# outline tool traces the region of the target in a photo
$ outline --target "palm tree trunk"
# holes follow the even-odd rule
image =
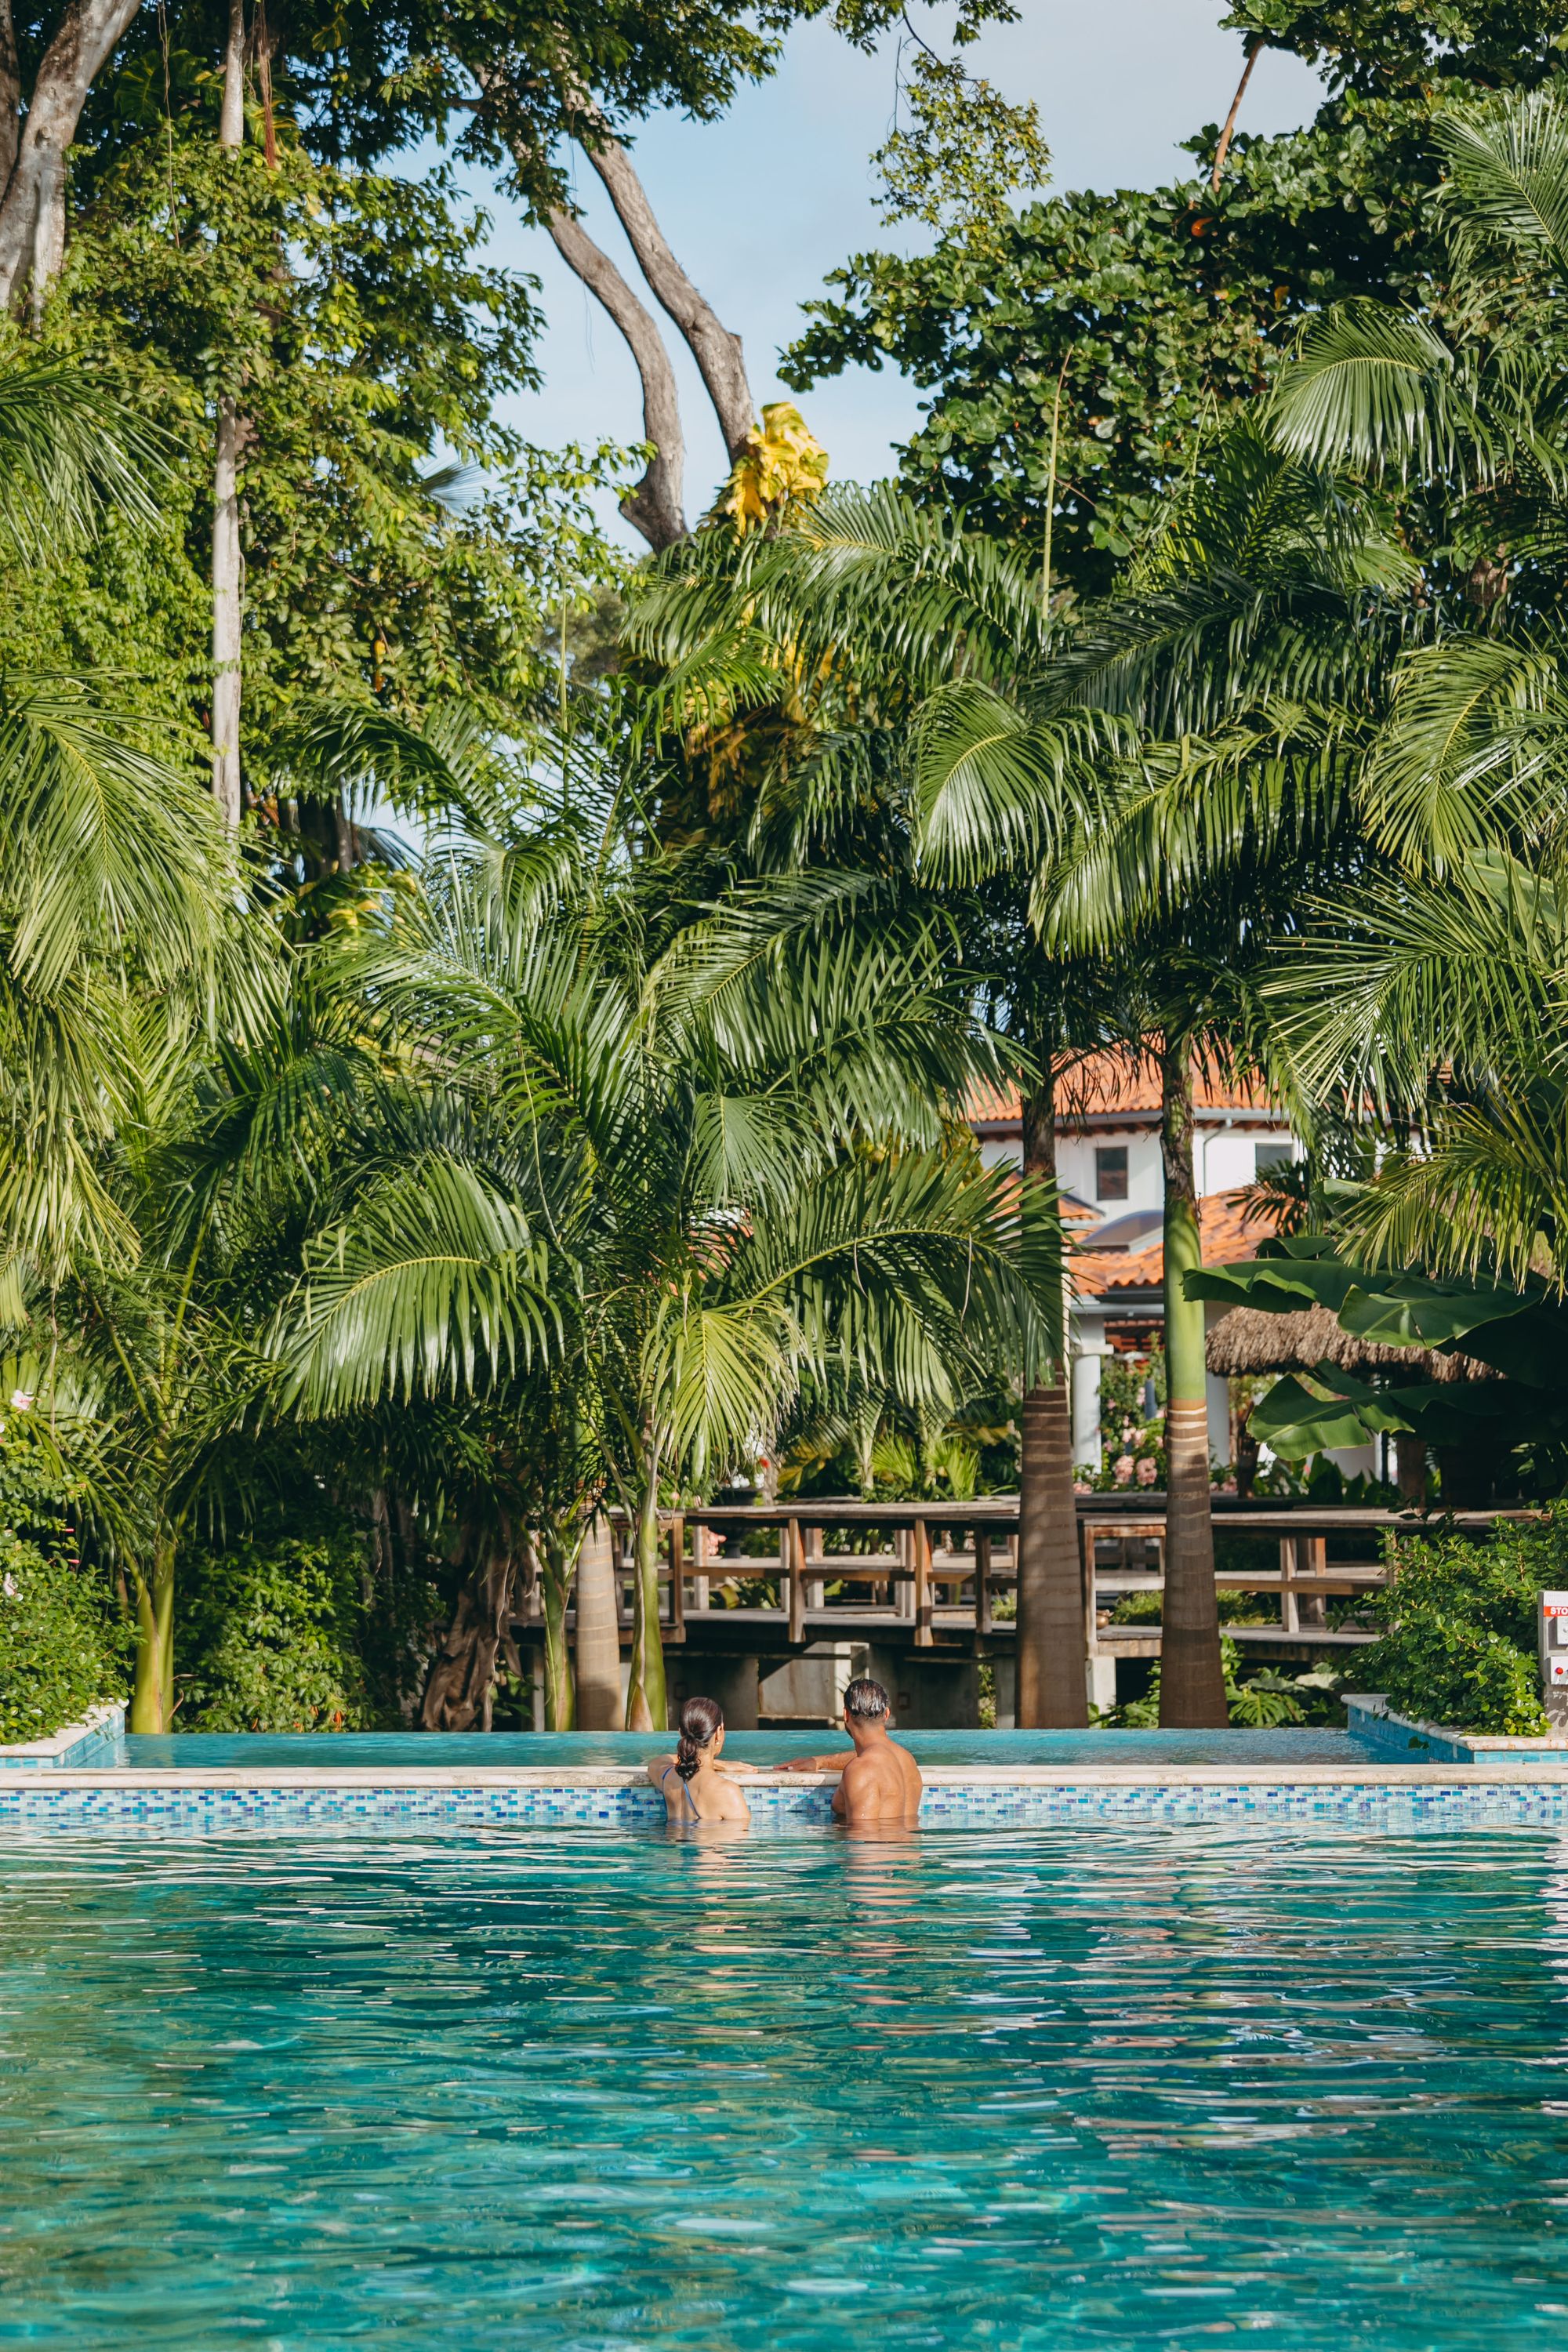
[[[1088,1722],[1085,1633],[1073,1476],[1070,1392],[1066,1342],[1066,1296],[1059,1299],[1056,1318],[1061,1337],[1056,1378],[1030,1388],[1024,1396],[1020,1429],[1020,1509],[1016,1635],[1017,1727],[1084,1727]],[[1054,1186],[1056,1169],[1054,1076],[1047,1055],[1040,1087],[1023,1105],[1024,1176]]]
[[[539,1537],[544,1625],[544,1717],[546,1729],[554,1733],[576,1729],[576,1700],[565,1626],[566,1609],[573,1579],[584,1544],[584,1528],[579,1524],[571,1537],[557,1525],[545,1525]]]
[[[658,1450],[650,1447],[644,1457],[641,1494],[633,1530],[634,1599],[631,1666],[626,1702],[626,1728],[634,1731],[662,1731],[668,1727],[668,1703],[659,1620],[658,1593]]]
[[[606,1730],[617,1727],[621,1716],[619,1651],[619,1607],[611,1548],[603,1520],[594,1523],[583,1543],[577,1562],[575,1644],[577,1725],[584,1730]]]
[[[135,1578],[137,1641],[129,1728],[136,1734],[163,1734],[171,1728],[174,1707],[173,1650],[175,1554],[173,1540],[164,1538],[154,1549],[150,1579],[138,1571]]]
[[[234,397],[225,393],[218,399],[216,434],[212,553],[213,793],[229,832],[238,831],[242,807],[239,732],[242,698],[242,564],[237,474],[242,430]],[[226,152],[237,152],[243,141],[244,0],[229,0],[229,19],[225,58],[218,145]]]
[[[1215,1571],[1207,1420],[1205,1307],[1185,1296],[1183,1277],[1203,1261],[1194,1166],[1190,1040],[1184,1034],[1166,1038],[1162,1053],[1162,1151],[1164,1181],[1163,1267],[1167,1390],[1166,1419],[1167,1508],[1161,1675],[1161,1725],[1173,1727],[1223,1727],[1228,1720],[1220,1645]]]

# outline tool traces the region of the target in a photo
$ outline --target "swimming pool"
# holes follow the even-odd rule
[[[640,1765],[662,1744],[652,1733],[492,1734],[365,1733],[125,1736],[122,1760],[137,1769],[328,1769],[343,1767],[374,1770],[568,1768]],[[1284,1727],[1272,1730],[901,1731],[897,1735],[922,1764],[973,1766],[1335,1762],[1366,1761],[1368,1748],[1342,1728]],[[764,1766],[805,1754],[848,1751],[843,1729],[808,1727],[795,1730],[727,1734],[727,1753]],[[662,1740],[667,1752],[674,1747],[672,1733]]]
[[[847,2338],[949,2352],[1205,2347],[1235,2334],[1287,2352],[1447,2352],[1561,2336],[1568,2313],[1568,1843],[1533,1832],[1408,1839],[1200,1831],[949,1832],[885,1845],[822,1835],[697,1844],[663,1832],[539,1832],[382,1842],[13,1839],[0,1852],[0,2341],[56,2347],[523,2347],[534,2352],[837,2352]]]

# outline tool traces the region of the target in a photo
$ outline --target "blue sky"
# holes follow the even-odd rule
[[[805,26],[792,40],[780,75],[742,97],[724,121],[703,126],[668,116],[648,122],[635,144],[637,167],[671,245],[727,324],[741,333],[758,404],[788,394],[774,374],[777,353],[800,329],[802,303],[819,292],[826,273],[858,249],[911,242],[884,228],[873,209],[869,155],[888,133],[895,99],[896,44],[864,58],[819,27]],[[1206,121],[1223,120],[1242,60],[1238,36],[1219,30],[1222,0],[1021,0],[1021,23],[991,33],[972,59],[1011,97],[1036,100],[1052,151],[1057,188],[1157,185],[1180,169],[1177,142]],[[540,351],[544,387],[509,404],[508,418],[541,446],[638,437],[641,409],[636,373],[614,329],[557,257],[548,238],[496,205],[491,257],[537,275],[549,323]],[[917,392],[894,373],[858,371],[815,389],[804,401],[809,425],[829,449],[835,477],[870,479],[891,470],[890,448],[910,433],[919,415]],[[1240,128],[1277,131],[1305,121],[1320,101],[1320,84],[1298,61],[1265,51],[1250,81]],[[687,507],[695,518],[723,469],[719,436],[699,381],[672,327],[666,337],[679,373],[688,449]],[[592,169],[580,163],[577,184],[587,227],[641,289],[635,266]]]

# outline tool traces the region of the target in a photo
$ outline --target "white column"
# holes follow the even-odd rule
[[[1104,1349],[1101,1328],[1095,1326],[1079,1336],[1070,1366],[1073,1453],[1074,1466],[1098,1467],[1101,1459],[1101,1444],[1099,1427],[1101,1356]]]

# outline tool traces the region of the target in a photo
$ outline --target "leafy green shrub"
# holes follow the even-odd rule
[[[1270,1669],[1257,1670],[1243,1677],[1240,1652],[1236,1642],[1222,1634],[1221,1648],[1228,1719],[1233,1727],[1268,1728],[1304,1724],[1312,1702],[1321,1697],[1328,1678],[1319,1674],[1289,1678]],[[1144,1696],[1106,1711],[1095,1718],[1103,1727],[1155,1728],[1160,1725],[1161,1666],[1156,1661]]]
[[[1449,1727],[1507,1736],[1540,1736],[1549,1727],[1539,1696],[1536,1622],[1539,1591],[1568,1581],[1568,1512],[1559,1508],[1540,1527],[1499,1528],[1491,1542],[1481,1546],[1443,1532],[1426,1539],[1391,1539],[1386,1556],[1396,1575],[1384,1600],[1387,1631],[1352,1662],[1355,1686],[1384,1692],[1394,1711]]]
[[[1357,1660],[1357,1681],[1381,1690],[1397,1713],[1436,1724],[1474,1732],[1525,1737],[1543,1735],[1549,1727],[1539,1696],[1539,1677],[1534,1655],[1525,1656],[1503,1636],[1462,1619],[1447,1618],[1433,1612],[1412,1612]]]
[[[360,1630],[362,1546],[351,1528],[340,1528],[310,1537],[284,1536],[267,1542],[240,1540],[230,1553],[206,1558],[200,1566],[190,1619],[191,1668],[181,1700],[181,1728],[216,1733],[363,1729],[371,1718],[356,1637]]]
[[[46,1738],[79,1718],[94,1703],[124,1694],[122,1649],[101,1598],[80,1568],[5,1530],[0,1532],[0,1743],[16,1743]]]

